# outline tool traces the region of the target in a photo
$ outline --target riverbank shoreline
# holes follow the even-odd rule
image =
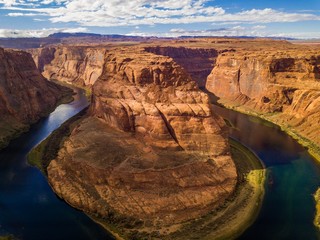
[[[138,237],[148,237],[150,233],[157,239],[181,239],[197,237],[203,239],[234,239],[239,236],[254,222],[257,217],[262,204],[265,190],[266,171],[260,159],[252,152],[247,148],[234,140],[230,140],[231,147],[236,164],[239,178],[236,190],[234,194],[219,209],[209,213],[201,218],[172,226],[167,226],[159,230],[160,235],[156,236],[155,232],[148,232],[147,229],[137,229]],[[46,168],[54,157],[64,139],[72,129],[76,122],[81,121],[82,116],[78,114],[66,122],[59,128],[53,132],[50,136],[31,151],[28,156],[28,162],[32,165],[38,167],[46,176]],[[117,239],[126,239],[124,232],[119,228],[116,225],[112,226],[107,222],[99,218],[88,215],[89,217],[102,226]]]
[[[53,107],[44,112],[36,122],[32,122],[29,124],[19,122],[15,119],[12,117],[6,118],[1,120],[0,123],[0,132],[2,132],[2,136],[0,133],[0,150],[1,150],[8,146],[12,140],[18,138],[23,134],[29,131],[31,126],[35,124],[41,120],[41,119],[46,117],[50,115],[58,106],[62,104],[66,104],[70,103],[74,100],[73,95],[74,95],[74,91],[72,87],[63,85],[58,82],[54,82],[55,84],[63,86],[68,88],[68,90],[63,91],[63,94]],[[5,133],[8,132],[7,134]]]
[[[230,138],[230,143],[232,155],[236,165],[238,173],[238,184],[233,196],[221,208],[206,215],[197,220],[191,221],[185,224],[183,229],[179,230],[180,231],[163,239],[177,239],[175,240],[192,239],[215,240],[236,239],[244,233],[246,229],[252,225],[256,219],[260,211],[264,199],[266,179],[267,175],[262,162],[252,151],[240,143]]]
[[[280,128],[281,130],[298,142],[301,146],[305,147],[310,155],[319,163],[320,163],[320,146],[318,146],[314,143],[308,139],[302,136],[298,133],[289,127],[277,122],[273,121],[273,119],[266,114],[259,114],[259,113],[241,108],[241,106],[235,106],[231,104],[228,104],[228,102],[218,102],[218,106],[234,111],[250,116],[258,118],[260,120],[265,121],[268,123]]]

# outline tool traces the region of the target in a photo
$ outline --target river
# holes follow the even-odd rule
[[[231,136],[254,151],[265,164],[269,178],[266,188],[265,198],[260,212],[256,221],[239,239],[244,240],[258,239],[261,240],[266,239],[307,240],[320,239],[318,230],[314,227],[313,222],[315,211],[315,204],[312,196],[320,185],[320,168],[318,163],[310,156],[306,150],[293,139],[274,125],[263,120],[216,106],[214,106],[215,112],[231,122],[233,126],[231,130]]]
[[[110,235],[83,213],[74,209],[56,196],[39,170],[26,164],[26,155],[31,149],[45,138],[65,121],[86,107],[88,103],[83,91],[78,88],[74,103],[60,105],[51,115],[31,127],[30,131],[12,142],[8,147],[0,152],[0,235],[10,233],[23,240],[31,240],[44,239],[49,240],[80,239],[113,239]],[[303,147],[277,127],[253,117],[218,107],[214,106],[215,112],[221,115],[232,123],[231,136],[254,151],[265,164],[270,179],[266,185],[266,193],[260,214],[254,224],[241,236],[240,240],[263,239],[285,239],[306,240],[319,239],[319,233],[312,223],[315,211],[315,207],[312,195],[320,184],[320,167],[312,158]]]
[[[75,101],[69,104],[63,104],[57,107],[56,110],[47,117],[31,127],[30,131],[12,142],[8,147],[0,152],[0,235],[11,234],[20,239],[27,240],[51,240],[92,239],[96,240],[103,239],[113,239],[105,230],[80,211],[74,209],[56,196],[48,184],[46,179],[39,170],[27,164],[26,159],[27,153],[36,145],[46,138],[50,133],[61,125],[65,121],[76,114],[89,104],[83,90],[76,89]]]

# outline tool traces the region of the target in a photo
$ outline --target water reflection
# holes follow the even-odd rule
[[[319,231],[313,226],[313,221],[315,210],[314,200],[312,195],[320,185],[320,172],[319,165],[310,156],[302,146],[275,126],[273,126],[258,119],[215,106],[214,108],[215,112],[229,120],[234,127],[231,130],[231,136],[238,140],[253,150],[262,160],[266,165],[270,180],[266,187],[266,194],[262,208],[257,220],[243,235],[240,239],[278,239],[285,239],[306,240],[319,239]]]

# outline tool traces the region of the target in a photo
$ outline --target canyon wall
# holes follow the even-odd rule
[[[92,101],[89,116],[77,125],[60,150],[57,158],[52,161],[48,168],[48,178],[56,193],[72,205],[108,221],[122,222],[124,229],[137,228],[137,225],[154,230],[158,227],[171,225],[199,217],[220,206],[234,192],[237,180],[237,175],[235,166],[230,156],[227,127],[222,119],[214,114],[210,106],[208,96],[200,90],[188,73],[169,57],[161,56],[146,52],[142,49],[126,47],[115,49],[106,53],[102,74],[94,84]]]
[[[36,67],[30,54],[21,51],[5,50],[0,47],[0,113],[1,117],[0,122],[0,148],[8,144],[9,140],[23,130],[26,130],[29,124],[33,123],[49,113],[57,104],[60,99],[66,95],[71,94],[68,89],[47,81],[40,73]]]
[[[296,47],[296,49],[279,49],[276,51],[261,48],[265,51],[255,52],[249,50],[224,53],[217,58],[216,66],[208,77],[206,88],[218,97],[220,102],[229,106],[237,108],[250,114],[258,114],[283,127],[320,146],[319,128],[320,114],[319,116],[320,104],[319,98],[320,92],[320,51],[308,48]]]
[[[92,86],[101,74],[104,61],[105,49],[97,47],[69,46],[58,46],[56,47],[49,47],[29,50],[33,57],[36,63],[38,68],[47,79],[57,80],[80,86]]]
[[[179,47],[158,46],[154,47],[146,47],[145,50],[152,53],[159,55],[168,56],[170,57],[187,71],[190,75],[194,81],[196,81],[199,87],[205,87],[207,78],[213,68],[216,59],[218,55],[218,51],[214,49],[210,48],[197,48]]]

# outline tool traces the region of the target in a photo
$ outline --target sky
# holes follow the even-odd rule
[[[174,37],[183,36],[245,36],[268,37],[288,37],[304,39],[320,38],[320,0],[237,0],[155,0],[151,1],[143,0],[42,0],[0,0],[0,37],[44,37],[56,32],[82,32],[106,34],[118,34],[142,36]]]

